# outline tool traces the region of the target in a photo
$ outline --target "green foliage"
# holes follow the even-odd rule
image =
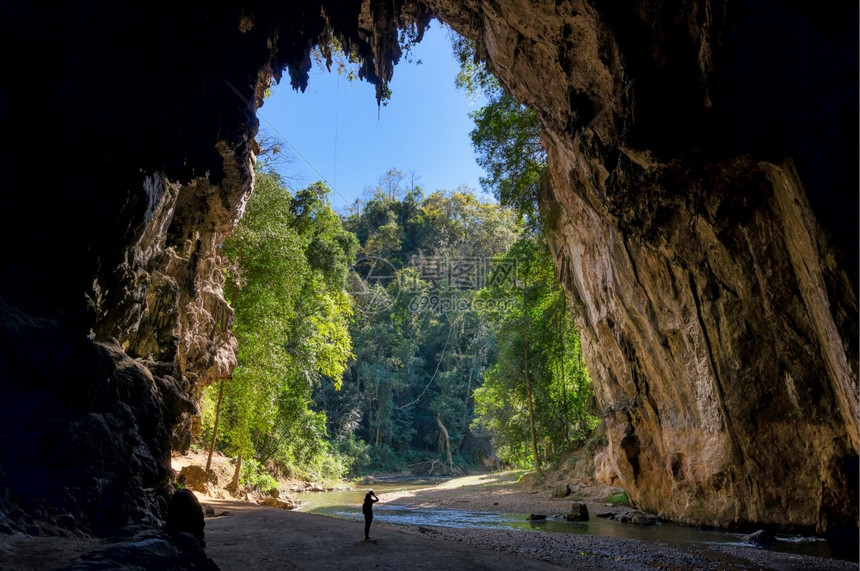
[[[488,174],[480,180],[483,188],[497,198],[503,206],[510,206],[534,228],[539,226],[537,207],[538,187],[546,167],[546,154],[540,142],[540,122],[537,114],[518,102],[504,90],[479,57],[474,42],[453,34],[451,40],[460,69],[455,82],[458,88],[463,89],[473,98],[483,95],[487,100],[487,104],[470,114],[476,126],[469,134],[477,156],[476,161]]]
[[[511,465],[525,468],[533,465],[535,460],[530,444],[530,430],[525,373],[528,369],[532,388],[537,444],[542,461],[556,461],[562,453],[586,439],[595,421],[587,412],[586,402],[591,394],[590,380],[582,358],[578,339],[565,296],[555,277],[553,263],[545,241],[538,235],[524,235],[504,254],[507,259],[516,261],[517,279],[499,283],[479,293],[484,298],[508,297],[516,300],[515,304],[484,313],[484,318],[493,324],[497,352],[495,364],[486,371],[483,385],[475,391],[475,429],[493,435],[498,456]]]
[[[340,76],[345,76],[348,81],[353,82],[359,79],[360,58],[354,50],[349,49],[345,50],[339,39],[332,37],[328,43],[314,47],[311,53],[312,61],[321,68],[324,64],[329,72],[334,64],[336,73]]]
[[[345,465],[349,466],[349,475],[354,476],[359,474],[372,462],[369,454],[370,446],[363,441],[356,438],[355,434],[350,433],[347,438],[336,441],[338,455],[342,458]]]
[[[555,460],[574,443],[584,441],[597,421],[586,412],[586,402],[590,393],[590,382],[566,299],[556,279],[553,264],[542,230],[537,204],[538,190],[543,181],[547,158],[540,142],[541,125],[537,115],[505,92],[481,60],[473,42],[455,37],[452,42],[460,63],[457,85],[473,96],[480,92],[487,97],[487,104],[471,114],[475,127],[470,135],[479,163],[488,175],[481,179],[482,186],[525,220],[527,230],[504,255],[518,264],[516,283],[497,284],[480,293],[478,297],[489,300],[506,297],[516,299],[516,304],[500,306],[483,314],[483,318],[490,323],[495,341],[495,363],[487,369],[482,386],[475,391],[476,430],[493,436],[498,456],[511,465],[526,467],[539,464],[534,448],[543,460]],[[531,417],[534,421],[534,445],[532,439]]]
[[[244,460],[241,468],[240,483],[242,485],[253,487],[266,492],[279,488],[279,483],[256,461],[252,459]]]
[[[533,224],[537,225],[538,215],[536,204],[539,186],[546,166],[546,154],[540,142],[540,123],[536,114],[505,93],[501,93],[482,108],[470,114],[475,124],[470,136],[477,155],[477,163],[487,171],[487,176],[480,179],[485,190],[494,194],[503,205],[512,207]]]
[[[611,504],[615,506],[630,505],[628,495],[625,491],[615,492],[606,497],[606,502]]]
[[[450,37],[455,59],[459,63],[460,69],[455,80],[455,85],[466,92],[473,100],[484,94],[489,98],[499,95],[502,90],[497,78],[488,71],[476,52],[476,46],[474,42],[451,31]]]
[[[225,293],[235,312],[233,332],[238,342],[238,365],[225,387],[218,446],[232,454],[241,454],[248,463],[254,458],[263,462],[270,458],[298,466],[323,466],[344,472],[346,468],[330,458],[333,453],[320,443],[325,441],[325,415],[310,410],[313,387],[328,378],[337,386],[352,354],[348,326],[352,311],[351,299],[344,289],[349,269],[357,252],[357,239],[342,228],[340,220],[328,204],[329,189],[320,182],[291,195],[278,175],[259,171],[254,191],[236,231],[222,245],[222,251],[233,266],[226,277]],[[204,394],[203,435],[211,437],[218,386],[213,384]]]
[[[474,312],[444,312],[424,302],[432,297],[470,303],[476,291],[422,276],[422,264],[442,260],[464,260],[497,254],[514,241],[518,227],[511,213],[497,205],[481,201],[465,189],[433,193],[426,197],[420,187],[407,187],[403,172],[393,168],[385,175],[359,211],[346,218],[344,226],[356,233],[361,243],[359,262],[349,280],[356,301],[356,317],[350,328],[357,360],[351,362],[339,393],[319,389],[315,398],[327,412],[329,433],[338,441],[353,433],[370,445],[368,467],[380,470],[404,470],[415,464],[442,460],[446,466],[449,442],[452,459],[463,465],[475,461],[466,450],[473,415],[472,390],[479,385],[490,356],[488,330]],[[446,441],[440,423],[449,433]]]
[[[594,421],[585,412],[589,381],[565,298],[555,279],[551,256],[539,233],[524,231],[511,210],[476,198],[467,188],[425,195],[422,188],[407,184],[404,172],[391,168],[355,213],[340,220],[327,204],[328,188],[318,182],[292,195],[277,176],[262,172],[238,230],[221,248],[233,266],[226,276],[225,292],[236,312],[233,329],[239,343],[239,365],[226,385],[217,446],[231,454],[242,454],[249,466],[247,481],[257,478],[255,465],[271,460],[291,476],[319,481],[368,469],[402,471],[422,465],[467,467],[476,461],[470,444],[475,434],[492,437],[500,457],[514,466],[528,467],[534,459],[530,445],[529,416],[522,374],[526,364],[523,342],[531,343],[529,357],[540,458],[549,461],[586,436]],[[515,279],[497,281],[478,291],[474,281],[456,282],[454,266],[473,260],[517,261]],[[211,436],[218,385],[204,391],[203,436]],[[446,310],[427,301],[434,298],[450,304]],[[441,263],[446,268],[442,275],[427,270]],[[476,302],[487,302],[478,312]]]

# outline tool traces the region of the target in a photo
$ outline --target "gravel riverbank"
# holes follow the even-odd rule
[[[858,563],[810,556],[770,551],[750,546],[724,545],[669,545],[664,543],[625,538],[541,531],[417,526],[411,529],[426,536],[467,545],[477,549],[515,554],[569,568],[612,569],[701,569],[857,570]],[[553,492],[559,488],[559,484],[533,483],[518,481],[520,473],[496,473],[455,479],[430,488],[381,495],[382,505],[410,506],[430,509],[445,508],[502,513],[555,515],[567,513],[572,501],[586,503],[592,518],[599,514],[626,512],[632,508],[607,503],[607,497],[619,490],[590,482],[586,485],[571,482],[572,493],[566,497],[553,497]]]
[[[767,569],[796,571],[819,570],[857,570],[857,563],[799,555],[766,551],[752,547],[716,546],[705,548],[698,546],[684,548],[640,540],[560,533],[483,529],[460,529],[419,527],[418,532],[447,541],[468,545],[476,549],[514,554],[568,568],[581,569],[643,570],[664,569]]]

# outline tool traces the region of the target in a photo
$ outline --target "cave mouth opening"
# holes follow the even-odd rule
[[[396,412],[388,423],[397,422],[413,433],[409,438],[396,437],[368,417],[379,412],[381,406],[370,398],[369,409],[343,413],[344,399],[331,390],[341,380],[323,379],[313,393],[316,412],[327,412],[329,434],[344,435],[352,428],[365,444],[395,449],[395,456],[408,449],[424,453],[444,445],[448,452],[473,438],[465,454],[494,456],[487,441],[473,436],[470,424],[474,416],[472,391],[481,384],[485,361],[461,372],[453,361],[464,358],[464,349],[454,349],[453,330],[468,321],[467,347],[486,361],[486,354],[500,351],[470,329],[479,319],[496,319],[485,326],[496,329],[503,318],[488,312],[476,319],[479,308],[510,309],[517,301],[512,297],[474,298],[494,273],[508,272],[522,260],[505,251],[520,232],[540,248],[541,284],[553,289],[554,324],[561,332],[553,342],[569,353],[549,375],[574,402],[589,402],[589,381],[567,303],[556,278],[551,255],[535,219],[517,227],[516,214],[477,189],[485,174],[479,167],[467,132],[477,128],[472,116],[491,101],[475,87],[469,96],[456,88],[455,80],[462,69],[452,50],[452,31],[434,23],[399,65],[388,87],[392,95],[381,108],[374,105],[374,85],[352,81],[350,63],[338,57],[329,73],[319,57],[312,59],[320,69],[311,73],[306,91],[298,93],[285,86],[273,86],[258,113],[261,124],[262,167],[257,182],[267,189],[270,171],[275,171],[295,201],[318,182],[326,183],[330,204],[339,206],[341,221],[357,235],[361,246],[353,270],[357,277],[348,290],[364,313],[360,318],[381,327],[378,314],[391,311],[392,322],[405,317],[390,309],[399,304],[415,315],[437,313],[421,326],[398,336],[377,335],[362,339],[342,381],[365,400],[360,359],[367,354],[375,367],[371,345],[393,354],[403,350],[403,341],[427,347],[426,353],[414,353],[423,366],[412,365],[415,384],[388,396]],[[550,457],[574,442],[585,442],[596,421],[582,406],[562,404],[555,385],[542,387],[530,380],[528,399],[554,419],[557,442],[535,441],[525,455]],[[544,158],[535,115],[511,99],[503,112],[529,114],[528,154]],[[285,420],[273,427],[273,434],[262,453],[266,459],[301,419]],[[218,387],[210,387],[203,401],[210,410],[221,400]],[[427,402],[456,398],[459,403],[456,414]],[[533,187],[515,189],[536,203],[535,179],[526,181]],[[515,376],[528,380],[529,368],[517,362]],[[241,302],[234,306],[237,322],[244,321]],[[308,214],[307,203],[295,210],[297,219]],[[542,359],[542,347],[534,343],[530,352]],[[362,216],[373,209],[385,210],[384,216]],[[288,342],[290,352],[298,352],[299,342]],[[361,327],[350,325],[350,332],[361,337]],[[408,173],[389,167],[393,164],[410,168]],[[465,278],[452,276],[457,271],[472,272]],[[277,156],[293,154],[292,160],[278,161]],[[529,216],[537,216],[537,205],[530,205]],[[503,128],[497,128],[496,139],[505,137]],[[444,377],[451,386],[436,388]],[[249,206],[258,216],[252,193]],[[523,345],[528,356],[528,334]]]

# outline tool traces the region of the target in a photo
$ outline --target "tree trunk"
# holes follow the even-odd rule
[[[531,444],[536,471],[541,472],[540,460],[538,453],[534,415],[533,398],[531,383],[529,363],[529,333],[531,321],[529,317],[527,300],[528,288],[528,280],[530,269],[528,266],[525,271],[523,293],[523,307],[525,320],[524,335],[524,353],[525,375],[528,404]]]
[[[529,418],[531,442],[536,471],[541,472],[540,460],[538,454],[534,416],[533,399],[529,367],[529,349],[528,334],[526,334],[524,341],[525,374],[528,402]]]
[[[568,398],[564,368],[564,364],[562,361],[561,368],[561,372],[563,403],[564,429],[564,437],[566,442],[570,442],[569,430],[570,424],[568,406]]]
[[[566,384],[565,365],[566,344],[565,343],[565,330],[564,325],[560,328],[561,346],[561,357],[560,362],[563,404],[564,426],[564,434],[565,442],[569,442],[569,430],[570,422],[569,417],[567,388]],[[562,324],[564,324],[564,316],[561,316]]]
[[[447,458],[451,472],[453,473],[452,453],[451,452],[450,440],[448,431],[442,422],[439,414],[437,412],[436,419],[437,423],[445,439],[446,445]]]
[[[215,416],[213,428],[213,432],[211,440],[205,469],[208,472],[211,468],[211,463],[214,452],[219,424],[220,414],[224,393],[224,378],[222,377],[220,381],[218,400],[216,406]]]
[[[239,454],[237,458],[236,466],[233,477],[230,483],[228,484],[227,489],[234,492],[238,489],[241,469],[242,461],[242,454]]]
[[[468,425],[469,399],[471,395],[471,381],[473,374],[474,369],[470,366],[466,393],[464,400],[464,408],[462,424],[463,429],[465,432],[468,428]]]

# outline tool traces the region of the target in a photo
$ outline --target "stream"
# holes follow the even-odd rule
[[[592,516],[588,522],[569,522],[564,519],[550,517],[546,520],[526,521],[526,514],[485,512],[447,508],[431,509],[405,505],[387,505],[380,503],[374,507],[374,521],[409,526],[435,526],[455,528],[499,528],[594,535],[608,537],[636,539],[673,545],[727,545],[758,549],[743,542],[744,533],[740,533],[668,523],[646,526],[628,524]],[[365,491],[372,486],[359,485],[353,489],[345,491],[307,492],[295,494],[301,501],[298,511],[351,520],[362,520],[361,507]],[[822,538],[805,536],[777,535],[777,544],[760,549],[831,558],[856,560],[856,554],[835,553],[828,541]],[[417,478],[413,479],[399,479],[393,482],[375,482],[372,487],[377,494],[421,489],[434,486],[445,479]]]

